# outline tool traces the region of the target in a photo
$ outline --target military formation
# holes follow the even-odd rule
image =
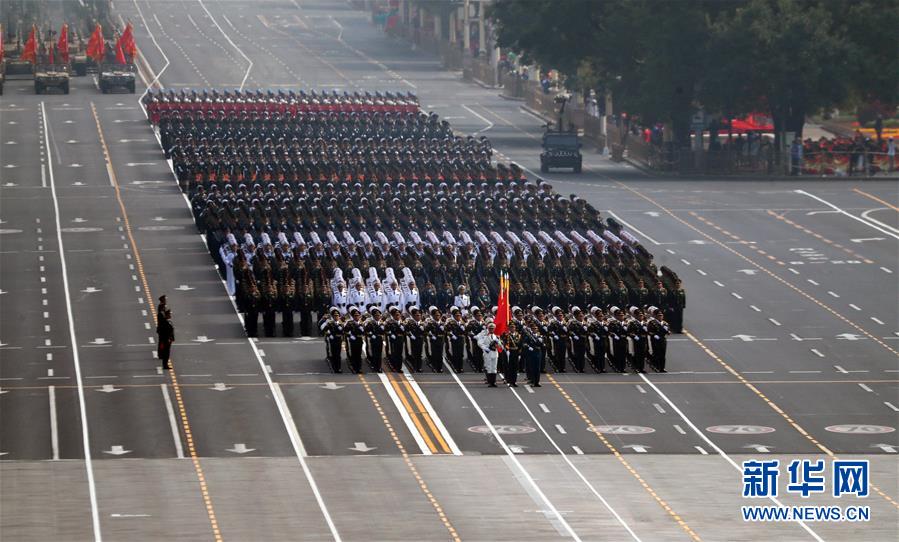
[[[514,330],[497,338],[499,366],[527,368],[521,349],[535,352],[539,369],[584,371],[588,363],[597,371],[653,368],[664,371],[666,334],[681,331],[686,297],[676,273],[654,264],[652,255],[614,219],[606,219],[582,198],[561,196],[547,182],[529,180],[518,165],[493,162],[489,140],[455,135],[447,122],[419,110],[415,96],[257,91],[167,92],[149,93],[145,102],[197,222],[238,306],[249,336],[323,334],[332,370],[341,371],[344,357],[350,370],[361,372],[363,356],[372,370],[401,367],[443,369],[444,359],[453,370],[483,369],[483,352],[477,336],[485,331],[498,295],[501,269],[511,277],[511,300],[517,307]]]

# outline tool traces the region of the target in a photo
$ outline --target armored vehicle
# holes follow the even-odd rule
[[[69,94],[69,74],[65,65],[59,64],[47,64],[45,65],[36,65],[34,75],[34,82],[35,94],[42,94],[51,88],[57,88],[65,94]]]
[[[122,88],[131,93],[135,93],[135,70],[133,64],[120,64],[108,63],[100,66],[99,75],[99,87],[101,92],[105,94],[116,88]]]
[[[571,167],[575,173],[580,173],[582,169],[582,155],[580,151],[581,145],[577,132],[567,132],[548,130],[543,134],[542,144],[543,150],[540,156],[541,172],[546,173],[553,167]]]

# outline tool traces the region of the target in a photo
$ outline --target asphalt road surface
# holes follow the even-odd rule
[[[543,176],[564,194],[576,193],[621,222],[684,281],[688,294],[685,333],[670,339],[667,375],[550,374],[542,388],[486,389],[477,374],[329,374],[320,339],[247,339],[135,94],[101,94],[90,77],[72,79],[72,94],[34,96],[30,81],[7,81],[0,109],[0,534],[8,540],[617,540],[895,540],[899,523],[899,294],[899,192],[895,181],[652,178],[588,150],[583,174],[555,173]],[[494,90],[466,83],[432,58],[386,36],[342,1],[117,1],[116,11],[135,25],[144,84],[156,79],[167,87],[269,87],[415,91],[426,108],[449,120],[457,131],[490,136],[501,158],[537,170],[541,121]],[[751,503],[742,497],[742,460],[835,459],[870,459],[872,492],[863,502],[837,501],[827,493],[804,499],[781,491],[783,504],[864,504],[871,508],[870,522],[744,523],[739,507]],[[174,376],[162,374],[155,359],[153,301],[166,292],[175,316]]]

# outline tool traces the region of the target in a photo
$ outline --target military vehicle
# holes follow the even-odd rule
[[[71,60],[72,70],[75,76],[86,76],[90,67],[94,64],[92,62],[85,53],[81,52],[73,55]]]
[[[99,87],[101,92],[105,94],[116,88],[122,88],[131,93],[135,93],[135,69],[133,64],[125,64],[107,63],[101,65],[99,71]]]
[[[65,94],[69,94],[69,74],[66,66],[61,64],[36,65],[34,75],[34,82],[35,94],[42,94],[51,88],[57,88]]]
[[[546,173],[553,167],[571,167],[575,173],[582,173],[582,155],[580,151],[581,145],[576,128],[569,131],[563,131],[564,111],[571,96],[559,95],[554,98],[554,102],[561,105],[558,114],[558,129],[553,131],[552,122],[545,125],[545,130],[542,140],[543,151],[540,156],[541,172]]]
[[[575,173],[582,173],[582,155],[580,151],[581,145],[577,131],[568,132],[548,130],[543,134],[542,146],[544,151],[540,154],[541,172],[546,173],[553,167],[571,167]]]

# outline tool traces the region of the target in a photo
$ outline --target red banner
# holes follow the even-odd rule
[[[98,63],[102,62],[105,52],[105,43],[103,38],[101,25],[98,22],[92,34],[88,43],[86,52],[88,57],[89,57]]]
[[[57,44],[57,49],[60,59],[63,64],[68,64],[69,62],[68,30],[68,25],[64,23],[61,28],[59,38]]]
[[[33,26],[30,34],[24,46],[21,56],[21,60],[27,60],[36,63],[37,57],[37,51],[36,28]]]

